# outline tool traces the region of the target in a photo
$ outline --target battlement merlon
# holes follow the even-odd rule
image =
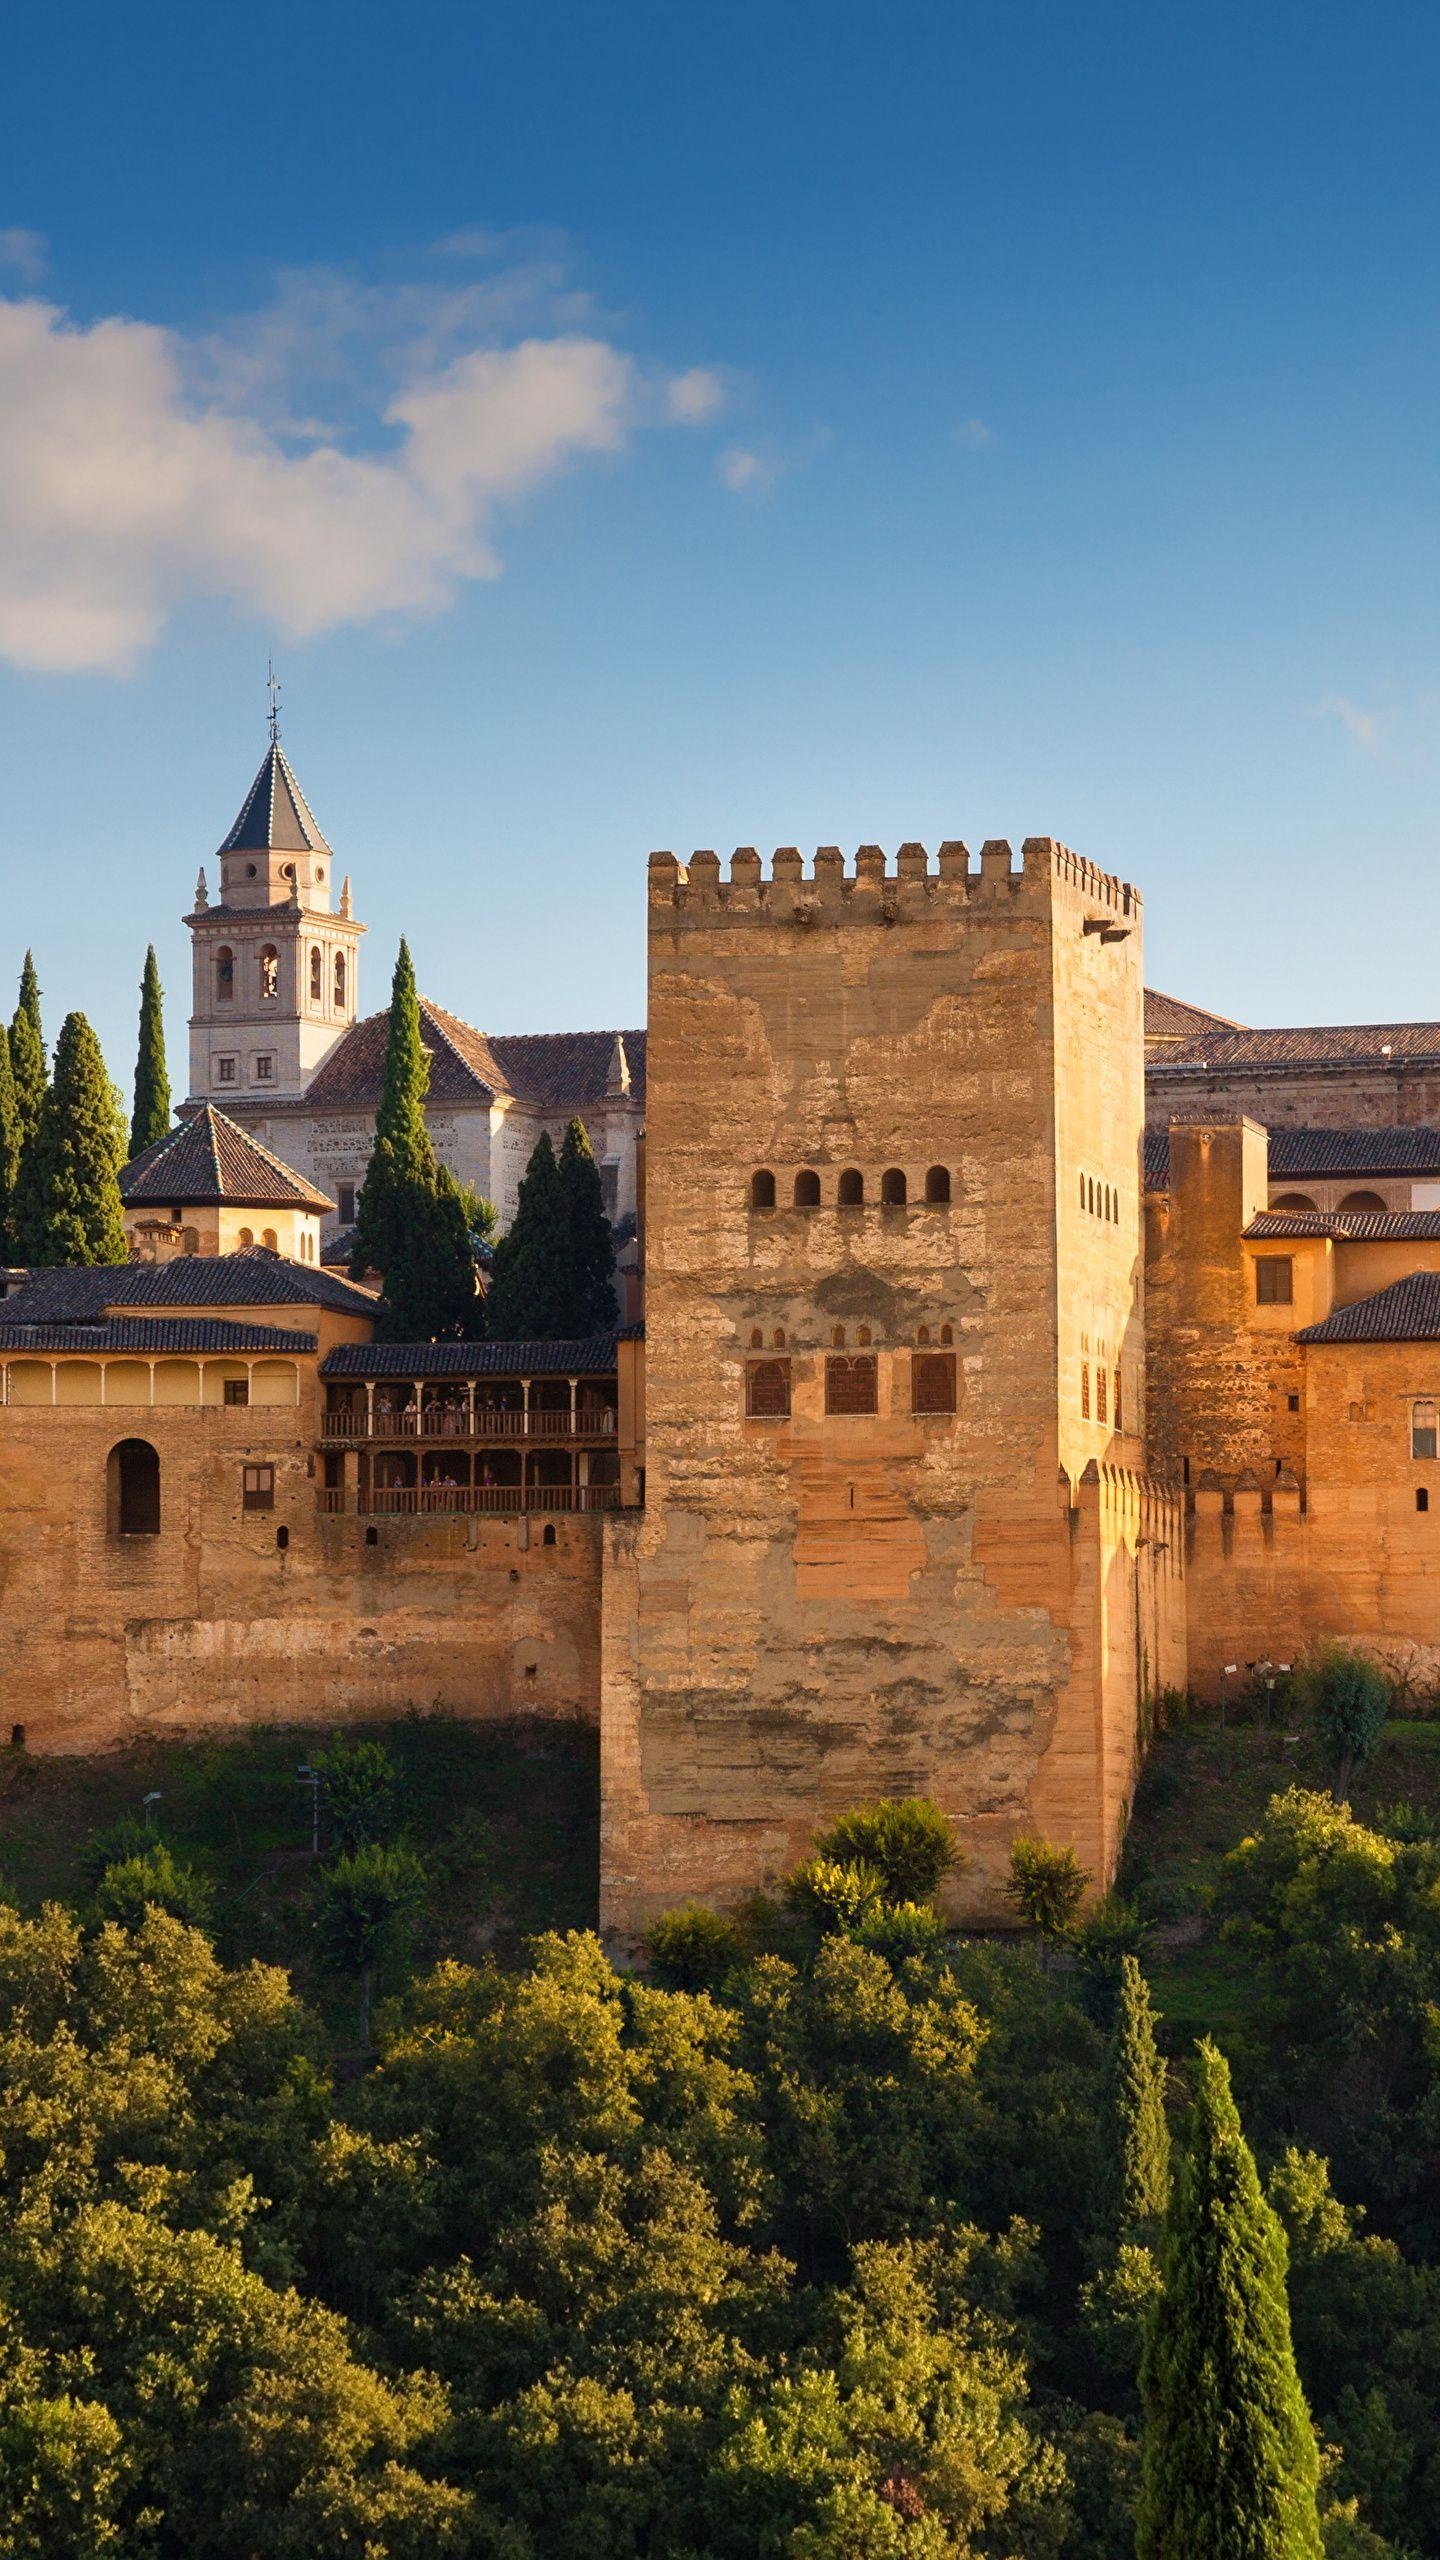
[[[714,916],[719,911],[762,914],[799,924],[875,918],[892,923],[899,916],[974,906],[988,909],[1001,899],[1032,907],[1037,895],[1048,903],[1059,885],[1093,911],[1094,928],[1114,939],[1141,919],[1140,893],[1051,837],[1026,838],[1018,865],[1007,839],[986,840],[977,858],[960,839],[942,842],[934,866],[922,844],[902,843],[891,869],[881,846],[861,845],[850,870],[839,846],[819,846],[808,873],[798,847],[777,848],[768,877],[756,848],[737,847],[725,878],[719,858],[712,850],[695,851],[684,865],[669,851],[653,851],[649,858],[649,905],[670,912],[676,920]]]

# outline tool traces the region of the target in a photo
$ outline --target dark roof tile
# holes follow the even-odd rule
[[[222,1202],[235,1206],[301,1208],[325,1212],[335,1204],[213,1105],[206,1103],[121,1170],[120,1193],[125,1205],[185,1205]]]
[[[615,1370],[617,1339],[634,1337],[635,1328],[622,1335],[611,1332],[577,1341],[517,1341],[346,1344],[332,1349],[320,1366],[325,1378],[463,1378],[475,1376],[580,1375]]]
[[[1397,1341],[1440,1341],[1440,1272],[1420,1271],[1368,1297],[1334,1311],[1326,1320],[1300,1331],[1295,1338],[1303,1345]]]
[[[276,1326],[260,1326],[212,1319],[124,1318],[88,1323],[39,1322],[7,1326],[0,1334],[0,1354],[11,1356],[24,1352],[116,1352],[152,1356],[167,1353],[233,1352],[237,1354],[315,1352],[319,1340],[314,1334]]]
[[[1295,1069],[1387,1069],[1404,1064],[1440,1064],[1440,1022],[1219,1030],[1183,1040],[1151,1057],[1148,1072],[1153,1079],[1205,1072],[1220,1073],[1243,1070],[1253,1073],[1277,1073]]]
[[[1169,1042],[1219,1030],[1232,1030],[1243,1028],[1230,1019],[1148,987],[1144,992],[1144,1031],[1147,1042]]]
[[[1271,1180],[1384,1179],[1415,1175],[1440,1175],[1440,1129],[1422,1126],[1336,1129],[1279,1127],[1269,1130],[1269,1171]],[[1170,1141],[1168,1126],[1145,1130],[1145,1172],[1147,1188],[1162,1189],[1168,1185]]]
[[[1244,1230],[1246,1240],[1327,1239],[1342,1241],[1440,1241],[1440,1210],[1384,1212],[1364,1211],[1274,1211],[1261,1212]]]
[[[214,1257],[182,1256],[163,1262],[69,1269],[35,1268],[21,1287],[0,1302],[0,1330],[17,1323],[69,1324],[95,1322],[111,1309],[129,1307],[176,1308],[293,1304],[376,1317],[379,1303],[373,1295],[321,1269],[311,1270],[284,1257],[259,1250]]]
[[[221,854],[236,851],[330,851],[277,741],[272,741],[234,824],[219,848]]]
[[[640,1030],[489,1036],[422,996],[420,1004],[423,1037],[430,1057],[429,1099],[432,1103],[485,1102],[503,1094],[541,1110],[582,1109],[605,1099],[618,1036],[623,1041],[632,1097],[643,1102],[646,1039]],[[307,1086],[304,1109],[374,1111],[381,1097],[389,1021],[388,1010],[358,1021],[338,1043]]]

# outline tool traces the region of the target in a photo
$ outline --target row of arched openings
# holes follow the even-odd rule
[[[1080,1207],[1082,1211],[1111,1223],[1119,1223],[1120,1207],[1118,1191],[1112,1186],[1081,1173],[1079,1180]]]
[[[794,1174],[791,1204],[798,1208],[815,1208],[822,1205],[822,1188],[820,1172],[806,1167]],[[865,1174],[853,1166],[839,1172],[835,1205],[842,1207],[863,1207],[866,1197]],[[750,1186],[750,1207],[757,1210],[774,1209],[778,1204],[777,1178],[772,1169],[763,1168],[753,1171]],[[908,1204],[908,1178],[903,1168],[891,1167],[881,1173],[879,1195],[881,1206],[899,1206]],[[947,1205],[952,1199],[951,1175],[947,1167],[931,1166],[924,1175],[924,1202],[929,1205]]]
[[[235,988],[235,954],[232,947],[223,944],[216,951],[214,965],[215,994],[217,1002],[226,1003],[233,1001]],[[279,954],[275,945],[267,943],[259,952],[259,994],[263,1001],[275,1000],[279,991]],[[310,955],[309,989],[312,1005],[321,1006],[324,996],[324,954],[319,945],[312,947]],[[346,953],[337,950],[333,958],[332,982],[334,1006],[342,1011],[346,1003],[348,982]]]

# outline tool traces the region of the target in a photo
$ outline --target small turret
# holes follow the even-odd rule
[[[205,870],[202,865],[198,872],[195,900],[195,908],[197,912],[205,910],[209,904],[207,883]]]
[[[607,1098],[618,1098],[628,1096],[631,1091],[631,1075],[623,1035],[617,1033],[614,1040],[605,1089]]]

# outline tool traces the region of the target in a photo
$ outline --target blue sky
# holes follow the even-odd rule
[[[189,992],[183,911],[261,756],[267,649],[280,663],[285,744],[370,925],[363,995],[379,1005],[402,929],[428,991],[490,1029],[533,1030],[643,1019],[643,860],[648,849],[1055,833],[1143,889],[1150,980],[1252,1021],[1433,1016],[1440,695],[1436,616],[1440,19],[1427,8],[819,5],[330,5],[102,8],[79,1],[10,26],[0,204],[0,980],[34,942],[51,1026],[79,1003],[127,1080],[144,942],[159,946],[179,1089]]]

